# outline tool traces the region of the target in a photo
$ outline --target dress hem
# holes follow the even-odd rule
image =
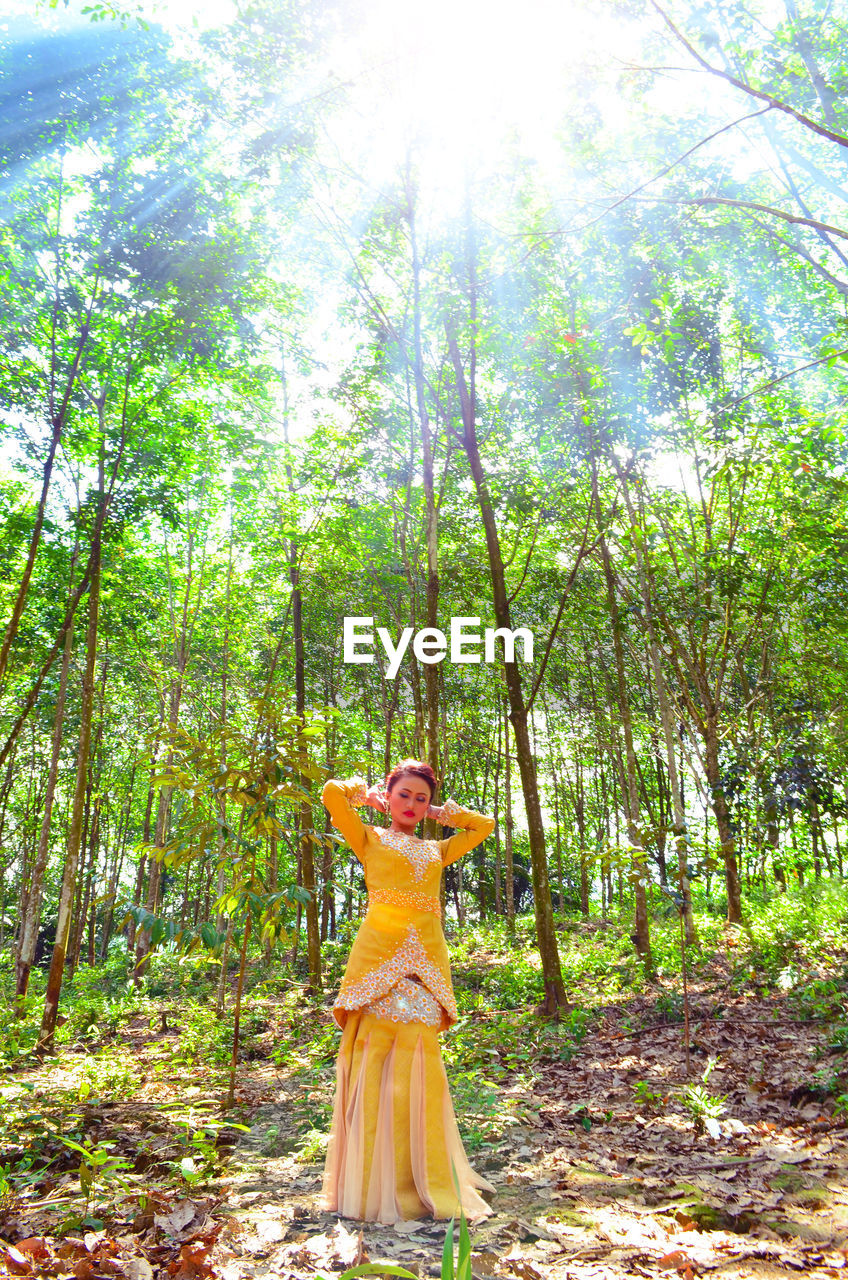
[[[425,1217],[448,1219],[462,1211],[470,1221],[486,1218],[492,1211],[478,1191],[495,1192],[490,1183],[471,1168],[463,1149],[435,1029],[419,1022],[393,1023],[359,1011],[352,1011],[343,1035],[338,1058],[336,1095],[321,1198],[322,1209],[346,1218],[387,1224]]]

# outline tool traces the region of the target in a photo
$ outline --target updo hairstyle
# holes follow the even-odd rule
[[[398,763],[386,777],[386,789],[389,794],[400,777],[405,774],[411,774],[420,779],[429,786],[431,803],[438,787],[438,781],[432,768],[428,763],[412,759],[408,759]]]

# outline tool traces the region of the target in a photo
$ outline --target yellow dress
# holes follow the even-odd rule
[[[450,1218],[461,1208],[469,1218],[479,1218],[491,1212],[477,1190],[494,1188],[471,1169],[460,1140],[437,1036],[458,1019],[441,920],[439,892],[442,869],[475,847],[493,830],[494,820],[447,801],[442,807],[444,819],[461,830],[447,840],[427,840],[363,823],[354,806],[365,803],[365,783],[355,778],[349,782],[327,781],[322,797],[333,821],[365,867],[369,909],[355,939],[333,1012],[343,1032],[337,1063],[336,1095],[323,1184],[322,1207],[349,1217],[386,1223],[423,1217]]]

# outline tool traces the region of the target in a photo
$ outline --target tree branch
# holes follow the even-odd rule
[[[594,505],[590,503],[580,548],[567,580],[560,601],[559,608],[547,641],[537,677],[531,689],[525,704],[528,714],[531,710],[536,696],[540,688],[562,617],[566,603],[582,560],[595,551],[602,535],[600,534],[591,547],[587,546],[589,529]]]
[[[582,232],[594,226],[616,208],[625,203],[664,177],[703,146],[740,124],[763,115],[775,108],[769,105],[757,111],[746,114],[719,128],[699,141],[668,164],[662,169],[637,187],[618,198],[593,219],[581,226],[578,231]],[[538,235],[538,239],[547,238]]]
[[[800,373],[832,360],[848,355],[848,348],[844,348],[838,351],[829,353],[803,365],[799,366],[776,378],[758,387],[753,391],[745,395],[737,397],[718,407],[711,416],[713,422],[718,415],[761,394],[773,388],[788,379]]]
[[[848,296],[848,283],[841,280],[830,272],[821,264],[800,243],[782,236],[759,219],[754,219],[757,223],[770,238],[786,247],[803,259],[826,281],[831,285],[843,296]]]
[[[749,95],[790,116],[812,131],[848,149],[848,137],[829,129],[781,100],[762,90],[756,89],[746,81],[710,64],[697,50],[683,34],[656,0],[651,0],[651,4],[677,39],[704,70],[724,80]]]
[[[703,196],[686,198],[656,197],[658,202],[679,205],[721,206],[770,215],[792,224],[810,227],[812,229],[848,241],[848,231],[814,219],[797,215],[760,203],[732,199],[727,197]]]

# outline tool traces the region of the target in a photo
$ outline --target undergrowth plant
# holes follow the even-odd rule
[[[744,936],[749,948],[739,957],[742,962],[749,962],[772,982],[776,982],[781,972],[793,968],[800,975],[814,963],[827,963],[834,948],[843,949],[848,941],[848,903],[843,882],[828,879],[790,888],[787,892],[752,900],[751,909],[747,912]]]
[[[648,1082],[644,1080],[639,1080],[633,1085],[634,1099],[637,1105],[643,1108],[650,1110],[656,1109],[664,1100],[662,1095],[651,1088]]]
[[[65,1229],[77,1228],[87,1226],[97,1230],[103,1229],[103,1220],[90,1215],[91,1200],[97,1190],[109,1188],[115,1182],[123,1188],[127,1185],[123,1173],[132,1169],[132,1162],[124,1158],[113,1154],[114,1141],[99,1140],[95,1142],[88,1140],[81,1144],[62,1135],[59,1140],[69,1149],[78,1154],[80,1158],[78,1173],[81,1189],[85,1200],[84,1213],[67,1216],[63,1225]]]
[[[705,1129],[713,1137],[718,1137],[720,1133],[718,1117],[725,1113],[727,1099],[726,1095],[713,1095],[707,1088],[709,1078],[717,1062],[717,1058],[710,1058],[702,1074],[702,1084],[687,1083],[678,1096],[681,1103],[694,1120],[696,1129]]]

